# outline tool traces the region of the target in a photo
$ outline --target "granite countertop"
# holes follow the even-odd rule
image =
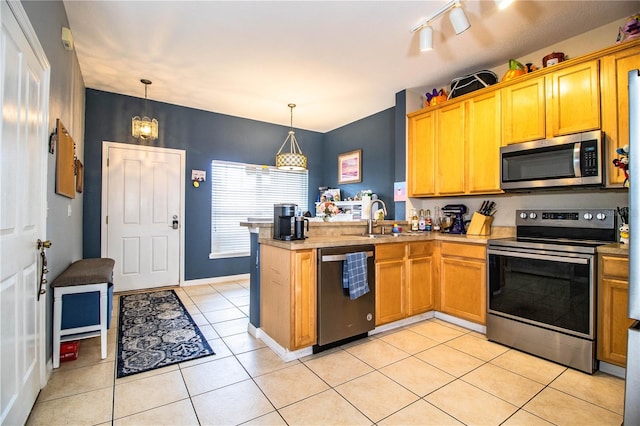
[[[304,240],[288,241],[276,240],[272,238],[260,238],[259,243],[274,246],[285,249],[292,250],[310,249],[340,246],[346,246],[368,244],[377,244],[402,243],[414,241],[442,241],[486,245],[489,239],[500,238],[501,236],[492,235],[488,236],[473,236],[432,232],[427,232],[423,233],[403,233],[397,236],[389,234],[373,238],[363,235],[331,235],[310,237]],[[501,237],[507,237],[506,234]]]
[[[384,244],[417,241],[446,241],[486,245],[489,239],[504,238],[515,235],[515,227],[491,227],[492,234],[488,236],[478,236],[442,233],[438,232],[415,232],[407,231],[410,226],[406,221],[384,220],[377,221],[374,233],[378,234],[374,239],[366,235],[367,220],[355,221],[338,221],[324,222],[320,220],[313,220],[309,222],[310,227],[307,238],[303,240],[288,241],[276,240],[271,237],[273,221],[258,220],[249,220],[239,224],[250,229],[259,229],[259,243],[289,250],[311,249],[341,246],[349,246],[367,244]],[[403,228],[403,232],[398,235],[390,234],[391,227],[396,223]],[[383,226],[386,231],[386,235],[379,235]]]
[[[629,244],[614,243],[603,245],[597,247],[597,252],[604,254],[612,254],[617,255],[628,256],[629,252]]]

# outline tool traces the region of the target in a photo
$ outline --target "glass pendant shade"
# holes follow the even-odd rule
[[[132,136],[136,138],[154,140],[158,138],[158,120],[154,118],[150,118],[146,115],[147,107],[147,86],[153,83],[147,79],[142,79],[139,81],[145,85],[145,114],[143,117],[137,116],[132,117]]]
[[[136,116],[132,118],[132,136],[143,139],[149,139],[154,140],[158,138],[158,122],[155,118],[151,119],[145,116],[141,118],[140,116]]]
[[[295,136],[292,125],[292,120],[293,108],[297,105],[293,104],[288,105],[291,109],[291,126],[287,137],[281,146],[276,156],[276,167],[283,170],[300,171],[307,169],[307,157],[302,153]],[[283,150],[288,141],[290,143],[288,152],[283,152]]]

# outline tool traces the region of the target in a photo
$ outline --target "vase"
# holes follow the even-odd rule
[[[326,222],[330,222],[331,218],[329,215],[325,215],[324,217],[323,215],[323,221]]]

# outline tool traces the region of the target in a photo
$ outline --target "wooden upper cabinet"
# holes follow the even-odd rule
[[[437,116],[438,124],[436,132],[436,193],[439,195],[457,195],[464,194],[465,175],[464,170],[465,146],[465,111],[464,102],[459,102],[444,106],[437,111]]]
[[[594,60],[563,69],[557,72],[552,73],[548,78],[551,84],[552,95],[551,102],[551,118],[553,134],[547,136],[558,136],[598,129],[600,128],[600,97],[599,60]]]
[[[515,83],[501,89],[502,103],[502,133],[504,145],[529,141],[545,138],[546,133],[545,120],[545,78],[542,76],[537,78],[529,78],[519,83]]]
[[[501,134],[501,116],[500,99],[501,91],[495,91],[474,97],[467,102],[468,107],[466,117],[468,123],[466,127],[467,131],[467,154],[465,162],[466,166],[466,192],[472,194],[500,192],[500,162],[499,153],[502,139]]]
[[[629,143],[629,123],[628,72],[635,69],[640,69],[640,45],[637,44],[633,47],[607,55],[601,59],[602,71],[602,129],[605,135],[607,154],[605,158],[607,168],[607,185],[620,187],[624,180],[624,174],[620,169],[613,166],[612,161],[620,156],[616,153],[616,149]]]
[[[435,195],[435,172],[434,168],[435,160],[435,142],[436,124],[433,110],[417,114],[409,117],[409,129],[407,153],[407,189],[408,195],[414,197]]]

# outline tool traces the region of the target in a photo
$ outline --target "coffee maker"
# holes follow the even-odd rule
[[[273,238],[277,240],[291,241],[292,240],[304,239],[304,219],[296,215],[298,208],[297,204],[274,204],[274,215]],[[303,219],[302,221],[298,219]]]
[[[447,232],[453,234],[466,234],[464,219],[463,215],[468,211],[466,205],[460,204],[453,204],[451,205],[445,205],[442,209],[442,214],[452,217],[452,222],[450,227],[446,230],[443,229],[443,232]]]

